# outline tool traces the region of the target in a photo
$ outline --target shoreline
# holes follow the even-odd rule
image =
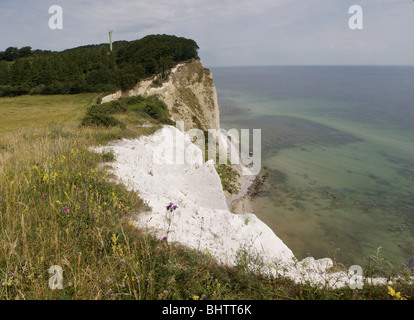
[[[237,194],[229,196],[226,201],[229,211],[235,214],[239,214],[254,213],[252,205],[252,201],[254,197],[260,190],[261,185],[263,185],[264,179],[264,175],[260,174],[254,175],[243,175],[243,171],[249,171],[249,167],[243,163],[241,151],[238,156],[239,163],[235,165],[232,165],[237,171],[239,175],[238,178],[238,182],[241,186]],[[227,141],[228,156],[230,157],[230,150],[233,150],[232,147],[235,147],[232,143],[230,139],[227,138],[225,134],[221,133],[221,142]]]

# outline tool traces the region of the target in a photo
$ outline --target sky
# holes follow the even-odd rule
[[[113,29],[113,40],[136,40],[150,34],[169,34],[194,39],[200,47],[199,55],[205,67],[229,66],[292,65],[414,65],[414,0],[308,0],[304,1],[282,0],[99,0],[0,0],[0,52],[11,46],[17,47],[30,46],[34,49],[61,50],[89,44],[109,43],[108,31]],[[57,4],[63,8],[63,29],[49,29],[49,20],[52,16],[48,8]],[[359,5],[363,11],[363,29],[352,30],[349,26],[349,21],[353,16],[348,10],[353,5]]]

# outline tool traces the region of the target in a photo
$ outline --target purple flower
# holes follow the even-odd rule
[[[179,207],[175,205],[172,203],[168,203],[170,204],[166,207],[167,211],[169,210],[171,212],[177,209]]]
[[[86,206],[82,206],[82,208],[80,209],[85,210],[86,208]]]
[[[70,209],[68,207],[64,207],[62,210],[63,213],[65,213]]]
[[[45,199],[47,195],[46,194],[40,198],[42,199],[40,200],[45,200]]]
[[[120,262],[120,263],[125,264],[126,262],[126,260],[125,259],[121,259]]]
[[[165,237],[162,238],[163,241],[166,241],[167,239],[166,235]]]

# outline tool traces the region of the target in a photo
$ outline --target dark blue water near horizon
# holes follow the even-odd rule
[[[414,67],[350,66],[277,66],[273,67],[229,67],[211,68],[218,95],[221,114],[221,124],[224,129],[237,128],[262,129],[262,163],[270,175],[263,191],[253,202],[255,213],[274,230],[300,259],[309,255],[319,258],[336,255],[341,262],[362,264],[369,256],[380,254],[394,264],[400,264],[414,252]]]

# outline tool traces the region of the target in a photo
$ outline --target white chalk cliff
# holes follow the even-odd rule
[[[330,273],[329,269],[334,265],[330,258],[316,260],[310,257],[301,261],[296,260],[293,253],[273,231],[253,214],[234,214],[229,211],[220,179],[211,160],[203,164],[201,152],[190,140],[188,135],[171,126],[166,126],[153,135],[134,140],[125,140],[97,149],[98,152],[108,148],[113,150],[116,158],[112,171],[127,188],[139,192],[140,197],[146,201],[151,211],[139,214],[133,222],[137,226],[147,230],[160,238],[167,237],[167,241],[179,243],[188,247],[206,252],[223,264],[232,265],[237,264],[237,254],[243,252],[259,258],[265,267],[262,271],[286,276],[298,282],[309,282],[316,285],[329,286],[335,288],[350,285],[350,276],[345,272]],[[206,120],[203,124],[210,128],[218,129],[218,107],[216,93],[210,72],[204,71],[193,74],[194,70],[200,70],[201,63],[195,62],[188,64],[182,64],[172,70],[169,80],[158,88],[151,87],[152,79],[139,83],[136,88],[126,93],[119,92],[105,98],[104,102],[127,95],[141,94],[145,96],[156,94],[167,103],[170,110],[176,109],[175,116],[191,125],[193,116]],[[187,157],[184,164],[170,163],[168,150]],[[166,148],[164,137],[175,136],[174,143],[168,145],[171,149]],[[170,203],[177,205],[178,209],[172,212],[167,211],[166,206]],[[386,279],[365,279],[377,283],[385,283]],[[199,101],[197,107],[186,105],[191,102]],[[178,96],[186,91],[192,98]],[[352,280],[361,281],[359,277],[354,276]],[[198,108],[207,108],[204,112]],[[194,93],[189,94],[188,89]]]

